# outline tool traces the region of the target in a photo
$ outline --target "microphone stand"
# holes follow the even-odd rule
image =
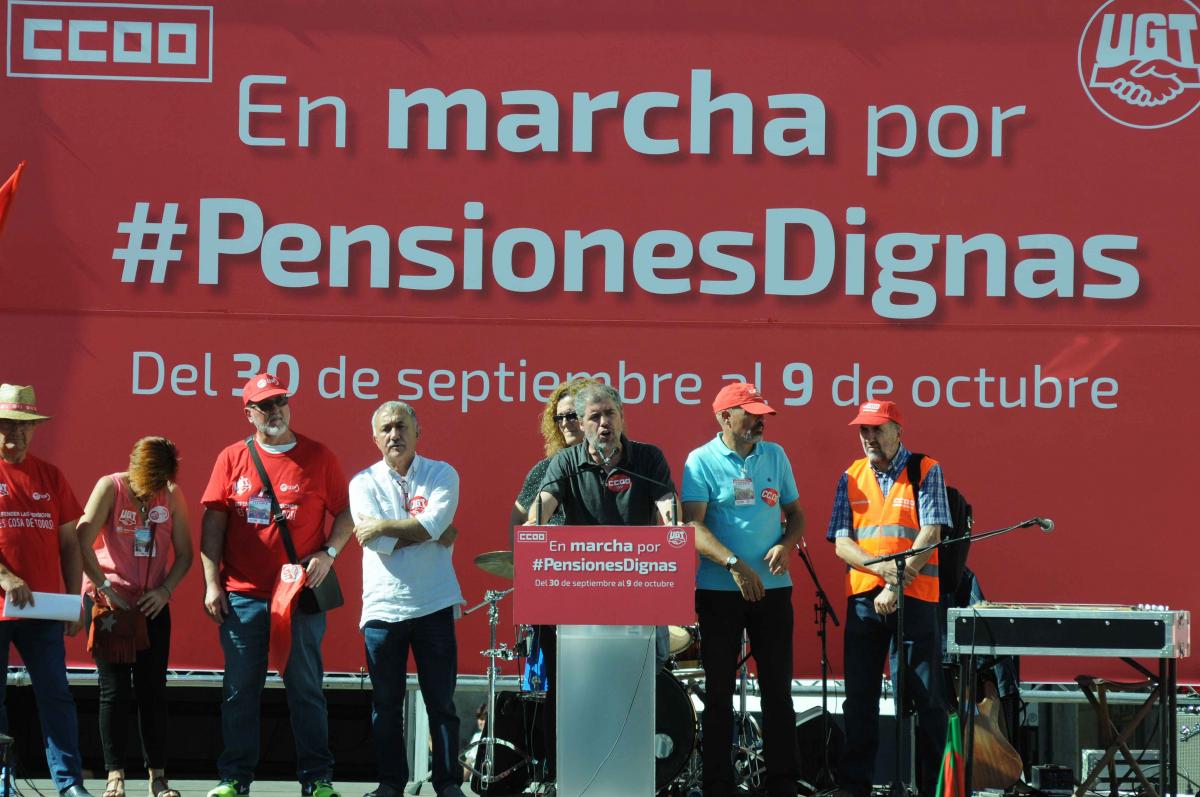
[[[816,603],[814,607],[820,642],[821,694],[821,726],[823,746],[823,765],[811,786],[814,794],[836,785],[829,759],[830,726],[831,718],[827,708],[829,667],[827,637],[827,620],[832,619],[834,627],[840,627],[839,619],[822,586],[807,551],[807,547],[803,540],[795,546],[804,565],[816,589]]]
[[[610,466],[609,474],[619,472],[637,479],[654,486],[671,492],[673,517],[667,517],[668,525],[682,525],[681,510],[678,495],[673,486],[661,481],[629,469],[619,464]],[[657,501],[652,498],[652,505],[656,507]]]
[[[905,788],[901,780],[904,741],[906,736],[903,721],[905,684],[907,665],[903,643],[903,617],[905,601],[903,573],[907,559],[933,550],[951,546],[966,541],[976,542],[1026,527],[1039,526],[1045,531],[1050,531],[1043,524],[1050,522],[1038,517],[1034,517],[1015,525],[982,533],[978,535],[967,534],[928,545],[874,558],[864,562],[864,566],[891,561],[895,562],[898,575],[897,598],[896,646],[898,653],[894,694],[896,723],[896,757],[895,772],[891,790],[891,797],[905,797]],[[974,713],[972,685],[964,683],[959,685],[961,694],[959,712],[964,734],[965,794],[971,796]]]

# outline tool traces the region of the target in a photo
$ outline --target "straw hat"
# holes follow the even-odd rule
[[[35,392],[33,386],[22,386],[3,383],[0,387],[0,419],[7,419],[19,421],[41,421],[48,420],[50,416],[40,414],[37,410]]]

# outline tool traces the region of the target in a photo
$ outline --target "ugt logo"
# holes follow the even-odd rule
[[[1078,53],[1079,75],[1084,88],[1094,105],[1109,118],[1126,126],[1146,129],[1166,127],[1184,119],[1200,105],[1200,66],[1195,58],[1200,48],[1200,10],[1189,0],[1108,0],[1091,17],[1081,37]]]

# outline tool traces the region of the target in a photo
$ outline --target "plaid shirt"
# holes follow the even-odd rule
[[[932,525],[937,524],[947,527],[952,527],[943,474],[939,463],[930,468],[921,485],[918,506],[918,515],[921,525]],[[840,537],[853,537],[852,513],[848,495],[848,474],[843,472],[838,483],[835,499],[826,537],[831,542]],[[901,444],[887,471],[881,471],[872,467],[883,495],[887,495],[900,474],[905,470],[910,452]]]

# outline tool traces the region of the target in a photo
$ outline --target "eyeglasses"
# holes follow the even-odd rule
[[[249,406],[265,414],[272,409],[288,405],[288,397],[285,395],[279,395],[279,396],[259,402],[250,402]]]
[[[576,412],[569,412],[564,414],[557,414],[553,415],[554,422],[560,425],[565,422],[571,422],[579,420]]]

